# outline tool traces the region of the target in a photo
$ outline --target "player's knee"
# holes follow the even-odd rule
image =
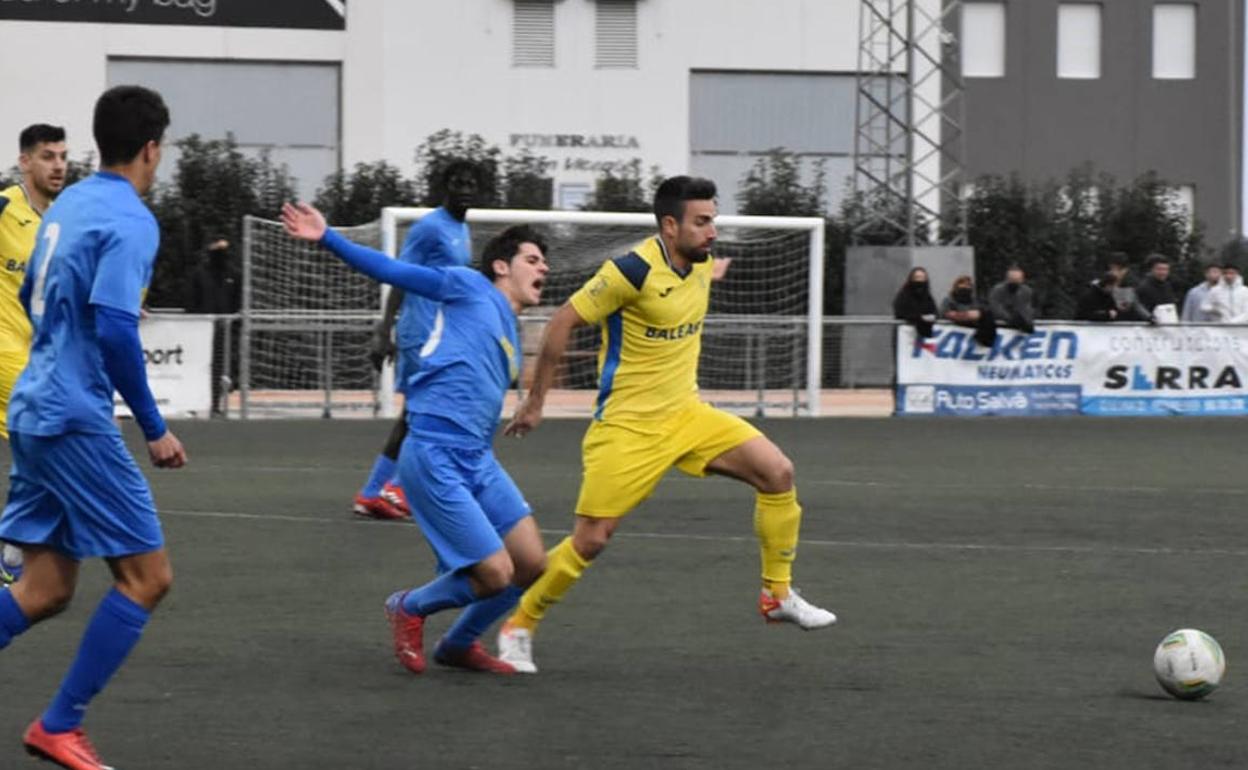
[[[478,584],[477,588],[480,596],[491,596],[500,592],[513,582],[515,569],[510,559],[488,559],[478,565],[474,572],[474,576]]]
[[[60,614],[69,608],[73,597],[73,588],[68,586],[58,586],[40,591],[38,595],[29,597],[28,600],[32,606],[28,608],[32,621],[46,619]]]
[[[515,564],[515,572],[511,584],[521,588],[526,588],[536,581],[545,571],[547,563],[546,554],[540,551],[536,558]]]
[[[772,462],[762,472],[760,491],[766,493],[775,493],[786,492],[794,487],[795,469],[792,461],[783,454],[779,454],[777,459]]]
[[[587,561],[591,561],[599,556],[606,547],[611,537],[612,530],[604,528],[590,528],[583,530],[578,530],[573,536],[573,547],[577,554]]]
[[[163,564],[139,574],[127,577],[121,584],[123,591],[135,601],[149,610],[159,604],[172,588],[173,580],[172,566],[166,560]]]

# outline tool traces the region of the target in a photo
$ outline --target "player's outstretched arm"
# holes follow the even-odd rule
[[[529,392],[504,430],[505,435],[523,436],[540,424],[546,395],[553,384],[556,369],[565,352],[572,329],[585,323],[571,303],[566,303],[553,314],[544,331],[541,347],[537,358],[535,375]]]
[[[377,280],[434,300],[444,301],[445,275],[443,271],[418,265],[404,263],[391,259],[381,252],[353,243],[328,227],[321,212],[305,203],[292,204],[288,202],[282,207],[282,222],[288,234],[296,238],[320,243],[353,268]]]

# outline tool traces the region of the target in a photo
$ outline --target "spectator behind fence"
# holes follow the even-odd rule
[[[1181,316],[1182,322],[1195,323],[1217,322],[1217,317],[1212,313],[1211,292],[1221,283],[1222,271],[1220,265],[1210,264],[1205,268],[1205,280],[1190,289],[1185,296]]]
[[[1209,291],[1207,310],[1218,323],[1230,323],[1239,324],[1248,323],[1248,289],[1244,285],[1238,267],[1230,262],[1223,266],[1221,283]]]
[[[995,285],[989,295],[989,309],[997,326],[1003,326],[1017,329],[1030,333],[1034,331],[1035,310],[1033,289],[1025,284],[1025,273],[1019,265],[1013,264],[1007,268],[1005,280]]]
[[[918,337],[933,337],[933,325],[937,317],[937,308],[929,288],[929,278],[926,270],[921,267],[915,267],[909,273],[907,279],[895,296],[893,303],[894,317],[914,325]]]
[[[1115,294],[1119,280],[1115,273],[1107,270],[1102,276],[1091,282],[1078,299],[1075,314],[1076,320],[1102,322],[1124,320],[1118,306],[1118,300]]]
[[[1152,315],[1140,302],[1135,290],[1130,284],[1129,269],[1129,262],[1124,252],[1113,252],[1108,257],[1106,270],[1114,275],[1117,283],[1113,293],[1117,306],[1117,321],[1152,321]]]
[[[219,237],[212,240],[206,248],[203,260],[190,277],[185,309],[191,313],[218,314],[232,314],[238,311],[240,304],[239,282],[230,258],[230,241]]]
[[[962,326],[976,328],[976,342],[989,348],[995,341],[997,333],[991,312],[981,304],[975,295],[973,278],[967,274],[956,277],[949,293],[942,301],[939,312],[940,319]]]
[[[1168,259],[1160,254],[1154,254],[1147,259],[1148,273],[1136,289],[1141,303],[1155,319],[1161,322],[1176,322],[1178,318],[1178,295],[1169,279],[1170,267]]]

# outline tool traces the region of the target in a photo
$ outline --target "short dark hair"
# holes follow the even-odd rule
[[[64,128],[47,124],[37,123],[29,126],[22,130],[19,136],[19,149],[23,154],[35,149],[38,144],[61,142],[65,141],[66,135]]]
[[[1151,270],[1154,267],[1159,264],[1169,264],[1170,262],[1169,258],[1161,254],[1154,253],[1149,256],[1146,262],[1147,267]]]
[[[679,222],[683,219],[686,202],[692,200],[713,200],[717,194],[715,183],[708,179],[681,175],[665,179],[655,191],[653,207],[655,218],[660,227],[665,216],[671,216]]]
[[[510,263],[523,243],[533,243],[545,255],[547,248],[546,240],[540,231],[528,224],[519,224],[507,228],[488,241],[483,250],[479,268],[484,275],[491,280],[495,280],[494,262],[500,260]]]
[[[170,122],[169,111],[159,93],[141,86],[125,85],[111,88],[104,92],[96,102],[93,121],[93,134],[100,153],[101,166],[107,166],[127,163],[135,158],[143,147],[150,141],[160,143]]]
[[[1111,287],[1119,285],[1119,280],[1116,274],[1111,271],[1106,271],[1099,279],[1099,285],[1103,288],[1109,286]]]
[[[449,161],[440,171],[438,178],[442,191],[445,192],[452,176],[462,171],[466,171],[472,174],[479,183],[480,170],[477,163],[469,159],[457,158]]]
[[[1129,263],[1127,255],[1123,252],[1119,251],[1109,253],[1106,263],[1108,267],[1128,267]]]

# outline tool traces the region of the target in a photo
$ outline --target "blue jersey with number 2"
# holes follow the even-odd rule
[[[9,429],[27,434],[49,436],[72,432],[115,433],[113,386],[105,370],[95,325],[95,307],[109,307],[138,317],[159,245],[159,225],[130,182],[117,174],[100,172],[64,190],[43,219],[20,296],[35,329],[29,363],[14,388],[9,411]]]

